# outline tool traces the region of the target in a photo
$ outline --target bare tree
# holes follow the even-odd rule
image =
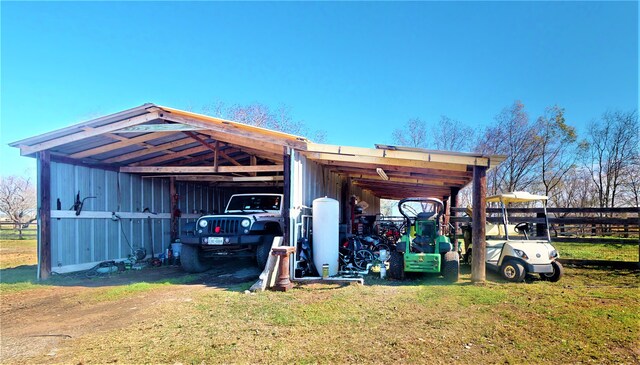
[[[632,166],[634,160],[638,154],[638,121],[636,111],[628,112],[615,111],[604,113],[600,121],[592,122],[589,127],[587,140],[583,142],[584,147],[583,156],[585,166],[588,170],[595,186],[600,207],[615,207],[617,197],[626,175]]]
[[[28,226],[28,224],[36,220],[36,191],[30,179],[17,176],[0,177],[0,212],[4,213],[7,217],[14,225],[19,232],[19,238],[23,239],[22,234],[22,230]]]
[[[564,116],[564,109],[556,105],[546,109],[545,114],[538,119],[538,124],[541,128],[539,134],[541,153],[540,163],[541,177],[545,195],[550,195],[562,181],[564,177],[570,170],[574,164],[576,157],[575,150],[577,137],[575,128],[566,124]]]
[[[501,191],[508,191],[523,190],[532,186],[538,178],[535,173],[536,166],[541,156],[540,139],[536,133],[540,128],[539,123],[530,123],[523,104],[519,101],[515,101],[511,106],[503,109],[495,118],[496,123],[492,126],[487,128],[477,143],[476,151],[486,154],[499,154],[507,156],[506,160],[497,168],[491,171],[488,177],[488,191],[495,194]]]
[[[238,104],[227,106],[219,100],[202,107],[200,111],[204,114],[226,119],[259,127],[271,129],[295,135],[313,135],[313,141],[321,143],[325,141],[327,134],[326,130],[320,130],[310,131],[303,121],[296,120],[292,117],[290,108],[286,106],[281,106],[275,110],[263,104],[257,103],[248,104],[244,105]]]
[[[403,146],[421,148],[428,148],[427,127],[425,122],[417,118],[412,118],[401,128],[395,129],[392,134],[393,139],[396,144]]]
[[[562,180],[555,187],[557,193],[550,195],[550,205],[563,208],[583,208],[594,207],[598,205],[597,200],[593,194],[594,186],[588,170],[573,165],[567,172]]]
[[[470,151],[473,146],[473,141],[475,138],[475,133],[473,129],[461,122],[443,115],[438,122],[432,129],[433,146],[438,150],[449,151]]]

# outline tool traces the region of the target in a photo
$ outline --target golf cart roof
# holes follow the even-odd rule
[[[531,194],[527,192],[521,191],[515,191],[513,192],[505,193],[488,197],[486,198],[486,202],[502,202],[505,204],[517,202],[526,202],[533,201],[548,200],[548,196],[542,195],[537,195]]]

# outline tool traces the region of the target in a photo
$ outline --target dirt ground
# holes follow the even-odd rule
[[[175,301],[191,301],[190,297],[202,291],[237,289],[237,284],[255,281],[260,272],[250,261],[238,266],[237,262],[233,265],[223,265],[199,275],[188,275],[177,267],[150,268],[139,271],[129,271],[91,279],[79,277],[57,278],[51,283],[31,289],[2,293],[0,305],[0,363],[24,363],[25,359],[40,355],[49,355],[53,358],[65,340],[80,337],[89,334],[128,326],[148,316],[161,315],[153,310],[164,303]],[[183,280],[184,284],[162,286],[162,290],[145,290],[138,295],[126,296],[116,301],[93,299],[109,288],[135,283],[159,283],[175,279]]]

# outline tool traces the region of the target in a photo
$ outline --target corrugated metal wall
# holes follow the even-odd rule
[[[147,208],[157,214],[150,219],[144,218],[124,218],[114,221],[109,218],[52,218],[51,224],[52,246],[52,269],[101,261],[125,258],[131,253],[131,249],[145,248],[148,254],[162,252],[170,243],[170,200],[168,179],[143,179],[139,176],[94,168],[51,162],[51,209],[56,209],[58,198],[61,203],[61,210],[70,210],[79,191],[81,200],[90,196],[96,197],[84,201],[83,212],[116,212],[116,214],[141,213]],[[197,217],[200,211],[210,212],[223,203],[218,202],[212,188],[204,184],[177,182],[176,191],[179,196],[178,206],[183,214],[179,221],[181,226]]]
[[[301,188],[294,193],[293,206],[304,205],[310,207],[314,199],[326,196],[340,201],[341,199],[343,181],[346,180],[346,177],[333,172],[328,171],[329,169],[313,161],[309,160],[303,155],[296,153],[294,157],[296,173],[301,174],[295,178],[302,182]],[[350,195],[355,195],[360,198],[360,201],[365,201],[370,205],[365,213],[372,215],[380,212],[380,199],[372,194],[370,191],[364,190],[356,186],[351,186]]]

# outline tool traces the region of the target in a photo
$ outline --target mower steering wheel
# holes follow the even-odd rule
[[[411,213],[415,216],[419,215],[418,214],[416,210],[412,207],[408,205],[407,205],[403,207],[403,209],[409,211]]]
[[[517,233],[524,234],[522,233],[526,234],[529,230],[529,223],[527,222],[521,222],[517,224],[516,224],[514,228],[514,229]]]

